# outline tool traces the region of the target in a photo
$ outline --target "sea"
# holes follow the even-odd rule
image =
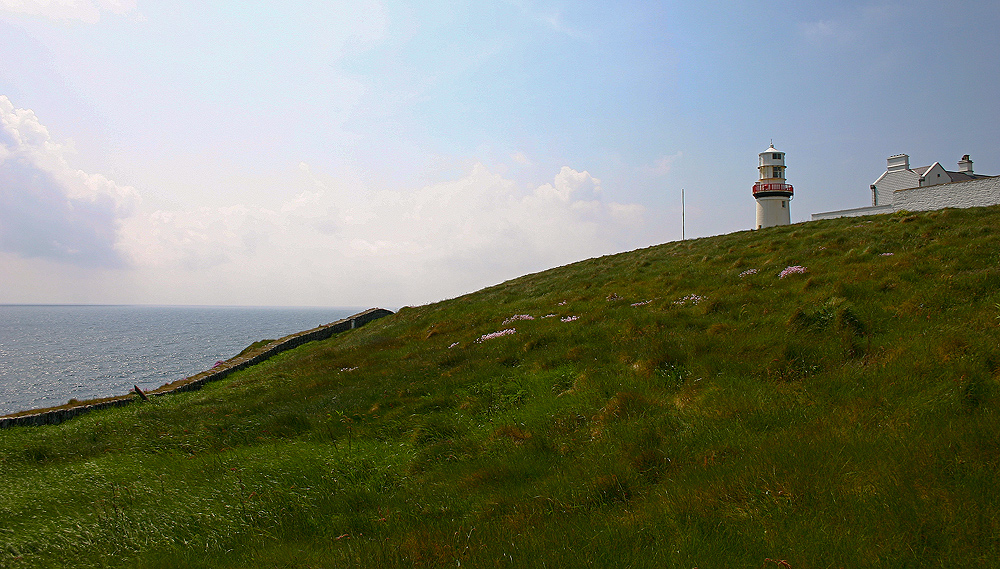
[[[335,321],[364,310],[360,308],[331,308],[63,305],[0,305],[0,415],[26,410],[64,404],[71,399],[81,400],[126,394],[136,385],[146,391],[209,369],[217,362],[234,356],[255,341],[278,338]]]

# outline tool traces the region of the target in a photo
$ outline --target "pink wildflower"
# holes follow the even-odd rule
[[[691,294],[677,300],[672,303],[678,305],[684,305],[690,302],[692,305],[696,305],[705,298],[701,296],[696,294]]]
[[[511,328],[491,333],[482,335],[479,339],[476,340],[477,343],[481,343],[488,340],[516,333],[516,329]]]
[[[554,317],[557,315],[555,314],[548,314],[542,317],[543,318],[549,318]]]
[[[449,345],[448,349],[451,349],[459,345],[459,342],[455,342],[450,345]]]
[[[567,316],[561,318],[560,321],[566,323],[575,321],[579,319],[579,317],[577,316]]]
[[[634,303],[631,304],[632,307],[637,307],[641,306],[646,305],[652,302],[652,300],[647,300],[643,301]]]
[[[803,274],[807,272],[806,268],[802,266],[797,265],[795,266],[789,266],[782,270],[778,277],[782,279],[789,275],[794,274]]]
[[[756,268],[752,268],[744,271],[739,274],[739,277],[742,278],[751,275],[758,273]]]
[[[533,316],[526,314],[517,314],[519,315],[514,315],[510,317],[503,321],[502,325],[506,325],[511,323],[515,321],[524,320],[534,320]]]
[[[881,253],[880,256],[893,256],[893,253],[891,252],[883,252],[885,253]]]

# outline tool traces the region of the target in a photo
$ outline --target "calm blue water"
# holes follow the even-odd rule
[[[23,410],[62,404],[72,398],[83,399],[125,394],[136,384],[144,389],[152,389],[210,368],[218,361],[230,358],[255,341],[273,339],[335,321],[360,311],[356,308],[302,308],[130,306],[45,306],[0,305],[0,415]]]

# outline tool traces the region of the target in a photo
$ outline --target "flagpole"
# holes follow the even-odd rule
[[[682,187],[682,240],[686,240],[685,221],[685,203],[684,190]]]

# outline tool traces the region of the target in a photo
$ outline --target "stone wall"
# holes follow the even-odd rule
[[[898,190],[893,193],[893,206],[896,211],[904,210],[909,211],[928,211],[946,208],[964,208],[990,206],[1000,204],[1000,177],[991,177],[973,180],[908,189]]]
[[[374,320],[393,314],[391,311],[379,308],[373,308],[341,320],[309,330],[286,336],[244,356],[232,358],[212,369],[146,393],[150,398],[171,393],[197,390],[206,383],[222,379],[233,373],[260,363],[282,352],[299,346],[309,342],[328,339],[335,334],[362,326]],[[7,428],[15,426],[34,426],[58,424],[87,412],[114,407],[120,407],[130,404],[139,399],[130,394],[93,403],[29,414],[0,418],[0,428]]]

